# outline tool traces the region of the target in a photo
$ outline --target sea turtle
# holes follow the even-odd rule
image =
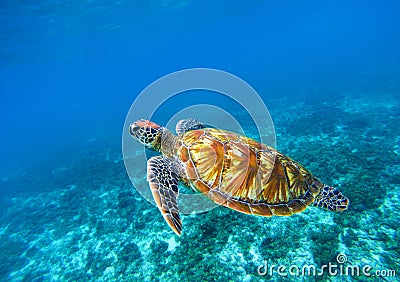
[[[312,205],[333,211],[342,211],[347,209],[349,202],[348,198],[334,188],[322,183],[301,165],[274,149],[247,137],[209,126],[191,118],[179,121],[176,126],[177,137],[166,128],[147,120],[139,120],[131,124],[129,129],[131,136],[149,149],[161,152],[162,156],[154,156],[147,161],[147,178],[155,201],[165,220],[175,233],[180,235],[182,230],[182,224],[177,202],[179,181],[204,194],[216,203],[243,213],[265,216],[287,216],[303,211],[308,205]]]

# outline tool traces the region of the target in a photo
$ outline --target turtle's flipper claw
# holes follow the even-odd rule
[[[164,218],[168,224],[178,236],[180,236],[182,231],[182,225],[179,213],[163,213]]]

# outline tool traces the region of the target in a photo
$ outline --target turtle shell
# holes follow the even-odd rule
[[[203,193],[216,203],[244,213],[267,216],[280,215],[290,215],[304,210],[309,204],[313,203],[314,199],[321,189],[322,185],[312,174],[299,164],[272,148],[249,138],[227,131],[211,128],[188,131],[182,135],[179,143],[178,156],[183,163],[186,174],[185,181],[198,191]]]

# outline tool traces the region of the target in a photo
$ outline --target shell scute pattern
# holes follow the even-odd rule
[[[290,215],[304,210],[306,206],[313,202],[319,187],[312,187],[313,177],[309,172],[300,165],[273,149],[252,139],[222,130],[209,128],[200,130],[187,131],[181,138],[178,154],[184,163],[189,183],[197,190],[205,194],[217,203],[242,212],[267,216],[278,215]]]

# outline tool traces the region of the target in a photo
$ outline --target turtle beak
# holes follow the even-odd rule
[[[137,133],[140,127],[136,124],[136,122],[132,123],[131,122],[129,129],[130,134],[134,137],[137,138]]]

